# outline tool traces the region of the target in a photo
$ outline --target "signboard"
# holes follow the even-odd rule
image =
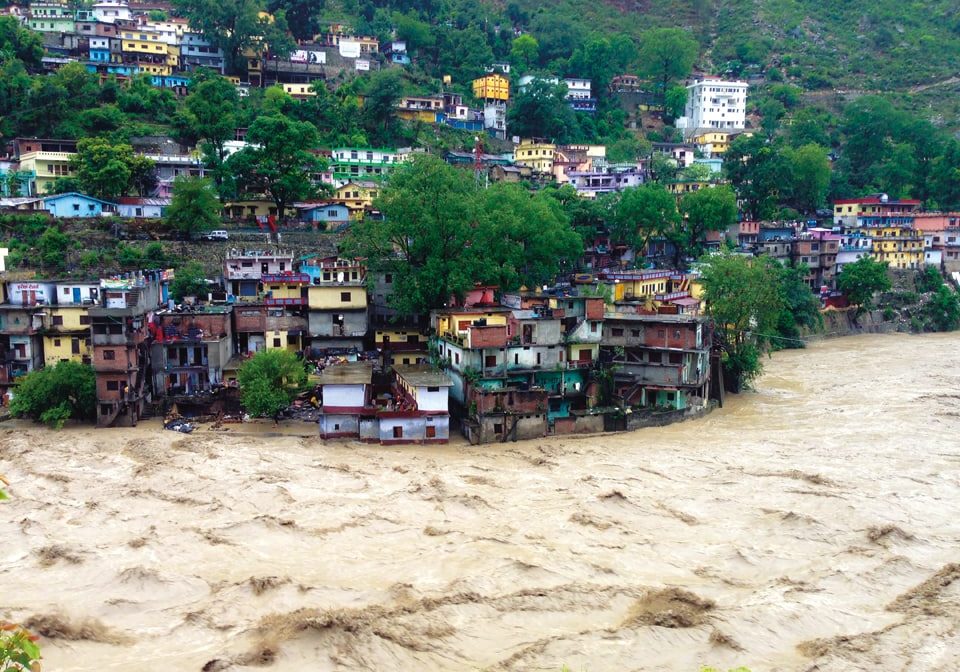
[[[358,71],[370,71],[370,62],[367,60],[357,59],[355,63],[356,63],[355,69]]]
[[[289,58],[291,62],[296,63],[325,64],[326,62],[326,53],[317,51],[296,50],[296,51],[291,52]]]

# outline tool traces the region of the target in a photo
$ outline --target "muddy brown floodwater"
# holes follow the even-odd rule
[[[0,424],[0,472],[11,478],[13,499],[0,505],[0,617],[25,622],[40,633],[48,671],[383,670],[610,670],[697,670],[701,664],[759,670],[956,670],[960,662],[960,419],[960,334],[863,336],[828,341],[769,359],[757,389],[702,420],[626,434],[550,439],[500,446],[378,447],[289,436],[199,430],[189,437],[144,425],[133,430],[70,429],[55,433],[23,424]]]

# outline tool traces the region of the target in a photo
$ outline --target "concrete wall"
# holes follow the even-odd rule
[[[358,437],[360,432],[359,421],[360,419],[358,415],[339,414],[325,414],[320,416],[319,425],[319,433],[322,438],[335,438]]]
[[[328,310],[312,310],[308,313],[307,328],[311,336],[320,337],[361,337],[366,334],[368,327],[367,311],[363,310],[346,310],[338,311],[334,309]],[[342,327],[334,322],[336,316],[342,316]]]
[[[323,406],[338,407],[360,408],[364,406],[366,402],[366,385],[360,384],[346,384],[342,385],[332,384],[328,384],[322,386]]]

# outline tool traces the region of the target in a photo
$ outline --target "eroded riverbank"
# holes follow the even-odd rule
[[[954,670],[960,655],[960,547],[960,335],[864,336],[823,341],[804,351],[779,352],[755,392],[735,398],[705,419],[632,433],[535,441],[502,446],[379,447],[292,437],[199,431],[186,436],[142,426],[132,430],[68,430],[56,433],[23,425],[0,424],[0,472],[12,479],[14,499],[0,508],[0,616],[34,622],[55,638],[43,641],[48,670],[220,670],[268,664],[272,670],[419,669],[574,670],[695,670],[702,664],[758,670],[865,669]]]

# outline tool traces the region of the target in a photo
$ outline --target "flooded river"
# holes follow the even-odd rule
[[[863,336],[828,341],[769,359],[757,389],[702,420],[627,434],[551,439],[501,446],[379,447],[290,436],[199,430],[188,437],[145,425],[133,430],[67,430],[56,433],[21,424],[0,424],[0,471],[12,481],[11,500],[0,505],[0,617],[27,622],[44,635],[45,671],[408,670],[696,670],[702,665],[770,670],[956,670],[960,662],[960,513],[960,334]]]

